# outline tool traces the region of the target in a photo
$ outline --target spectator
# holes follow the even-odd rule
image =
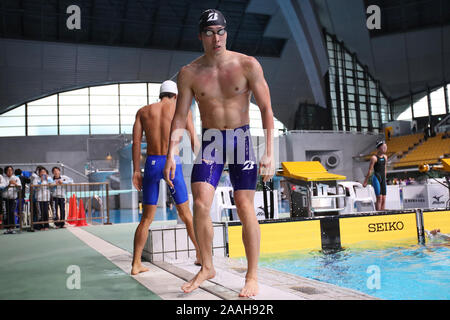
[[[4,224],[3,216],[4,212],[3,199],[2,195],[4,187],[5,181],[4,177],[3,176],[3,168],[0,168],[0,219],[2,219],[2,224]]]
[[[31,180],[23,175],[22,174],[22,170],[20,169],[16,169],[14,173],[16,177],[18,177],[20,180],[22,188],[21,187],[17,201],[17,212],[20,216],[23,212],[23,210],[25,202],[25,197],[26,185],[30,183]]]
[[[73,179],[65,175],[61,175],[61,171],[59,167],[53,167],[52,169],[54,184],[55,182],[56,186],[52,188],[52,203],[53,219],[54,221],[58,220],[57,212],[59,207],[60,216],[59,220],[63,220],[60,222],[55,222],[55,227],[63,228],[65,224],[64,219],[65,221],[65,204],[66,188],[62,185],[73,183]]]
[[[38,215],[40,217],[40,221],[46,223],[41,224],[43,229],[48,231],[49,225],[49,211],[50,195],[49,184],[53,184],[53,179],[50,177],[47,168],[41,167],[39,174],[39,179],[36,183],[40,185],[40,187],[36,188],[36,199],[37,203]]]
[[[40,221],[41,221],[40,212],[37,205],[36,197],[36,193],[39,189],[35,186],[32,193],[30,189],[30,198],[32,194],[33,197],[29,199],[32,207],[32,213],[33,221],[34,223]],[[33,185],[38,185],[38,181],[40,180],[39,173],[42,167],[43,166],[38,165],[36,168],[35,172],[32,173],[30,179],[30,184]],[[34,231],[34,229],[39,230],[42,228],[42,224],[35,224],[32,230]]]
[[[16,206],[16,200],[18,196],[18,191],[22,188],[21,183],[19,178],[14,175],[14,170],[12,166],[7,166],[4,170],[3,178],[4,178],[2,187],[4,187],[3,193],[2,195],[5,205],[6,218],[3,225],[10,225],[6,229],[5,234],[11,234],[16,232],[14,230],[15,226],[15,219],[14,214]]]

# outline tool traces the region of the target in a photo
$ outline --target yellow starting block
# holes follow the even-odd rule
[[[447,159],[441,159],[442,164],[440,165],[435,165],[431,166],[430,164],[423,164],[419,165],[419,172],[426,173],[424,172],[429,172],[430,170],[441,171],[448,173],[450,173],[450,158],[445,158]]]
[[[443,171],[450,172],[450,158],[445,158],[447,159],[441,159],[441,161],[443,165]]]
[[[321,163],[317,161],[312,161],[308,162],[282,162],[282,170],[276,174],[285,178],[288,183],[297,186],[295,187],[289,186],[289,194],[291,209],[291,217],[310,217],[320,215],[336,215],[345,208],[345,190],[339,187],[337,181],[346,179],[345,176],[329,173]]]
[[[277,175],[292,179],[306,181],[306,182],[313,181],[328,181],[345,180],[346,178],[345,176],[329,173],[318,160],[305,162],[283,162],[282,165],[283,170],[277,173]]]

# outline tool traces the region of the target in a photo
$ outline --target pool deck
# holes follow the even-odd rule
[[[167,260],[163,262],[142,262],[150,271],[131,277],[132,243],[136,223],[101,226],[71,227],[64,229],[9,235],[0,234],[0,241],[7,246],[0,246],[0,256],[5,257],[0,264],[0,299],[87,299],[211,300],[241,300],[238,294],[245,281],[246,261],[214,256],[214,262],[216,277],[203,283],[200,288],[188,294],[183,293],[180,287],[186,281],[191,279],[198,271],[200,267],[194,265],[194,260]],[[250,300],[372,300],[377,298],[357,291],[294,275],[260,267],[258,273],[260,292]],[[79,265],[82,273],[80,290],[71,290],[67,288],[69,273],[66,269],[68,265]],[[24,262],[35,272],[30,273],[20,269],[13,273],[11,269],[16,262]],[[48,290],[44,296],[39,286],[35,288],[32,278],[45,279]],[[50,252],[46,252],[40,262],[35,256],[41,251],[44,237],[48,243]],[[48,270],[44,268],[36,268],[36,262],[45,266],[51,261],[56,264]],[[13,284],[18,294],[12,294],[10,289]],[[29,292],[24,298],[23,292]],[[14,276],[6,277],[7,273]],[[89,270],[87,276],[85,270]]]

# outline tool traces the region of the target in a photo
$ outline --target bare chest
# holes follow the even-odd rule
[[[202,70],[196,74],[193,88],[196,100],[198,101],[207,100],[225,100],[248,94],[249,90],[248,86],[248,82],[241,69],[237,67],[231,66],[232,67],[214,68],[210,68]]]

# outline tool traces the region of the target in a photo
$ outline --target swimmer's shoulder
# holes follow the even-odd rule
[[[245,73],[250,73],[255,72],[262,71],[262,67],[258,60],[255,57],[236,52],[233,52],[235,58],[239,63],[243,69]]]
[[[159,108],[161,104],[160,102],[157,102],[152,104],[146,105],[144,106],[139,109],[136,114],[137,117],[142,117],[154,111]]]
[[[196,77],[199,73],[201,71],[202,67],[201,57],[182,67],[181,68],[177,76],[177,83],[179,91],[181,87],[191,87],[193,82],[195,82]]]
[[[370,159],[370,163],[371,162],[375,164],[378,160],[378,157],[376,155],[372,155]]]
[[[184,75],[193,75],[197,72],[203,67],[204,67],[204,55],[202,55],[181,68],[179,74]]]

